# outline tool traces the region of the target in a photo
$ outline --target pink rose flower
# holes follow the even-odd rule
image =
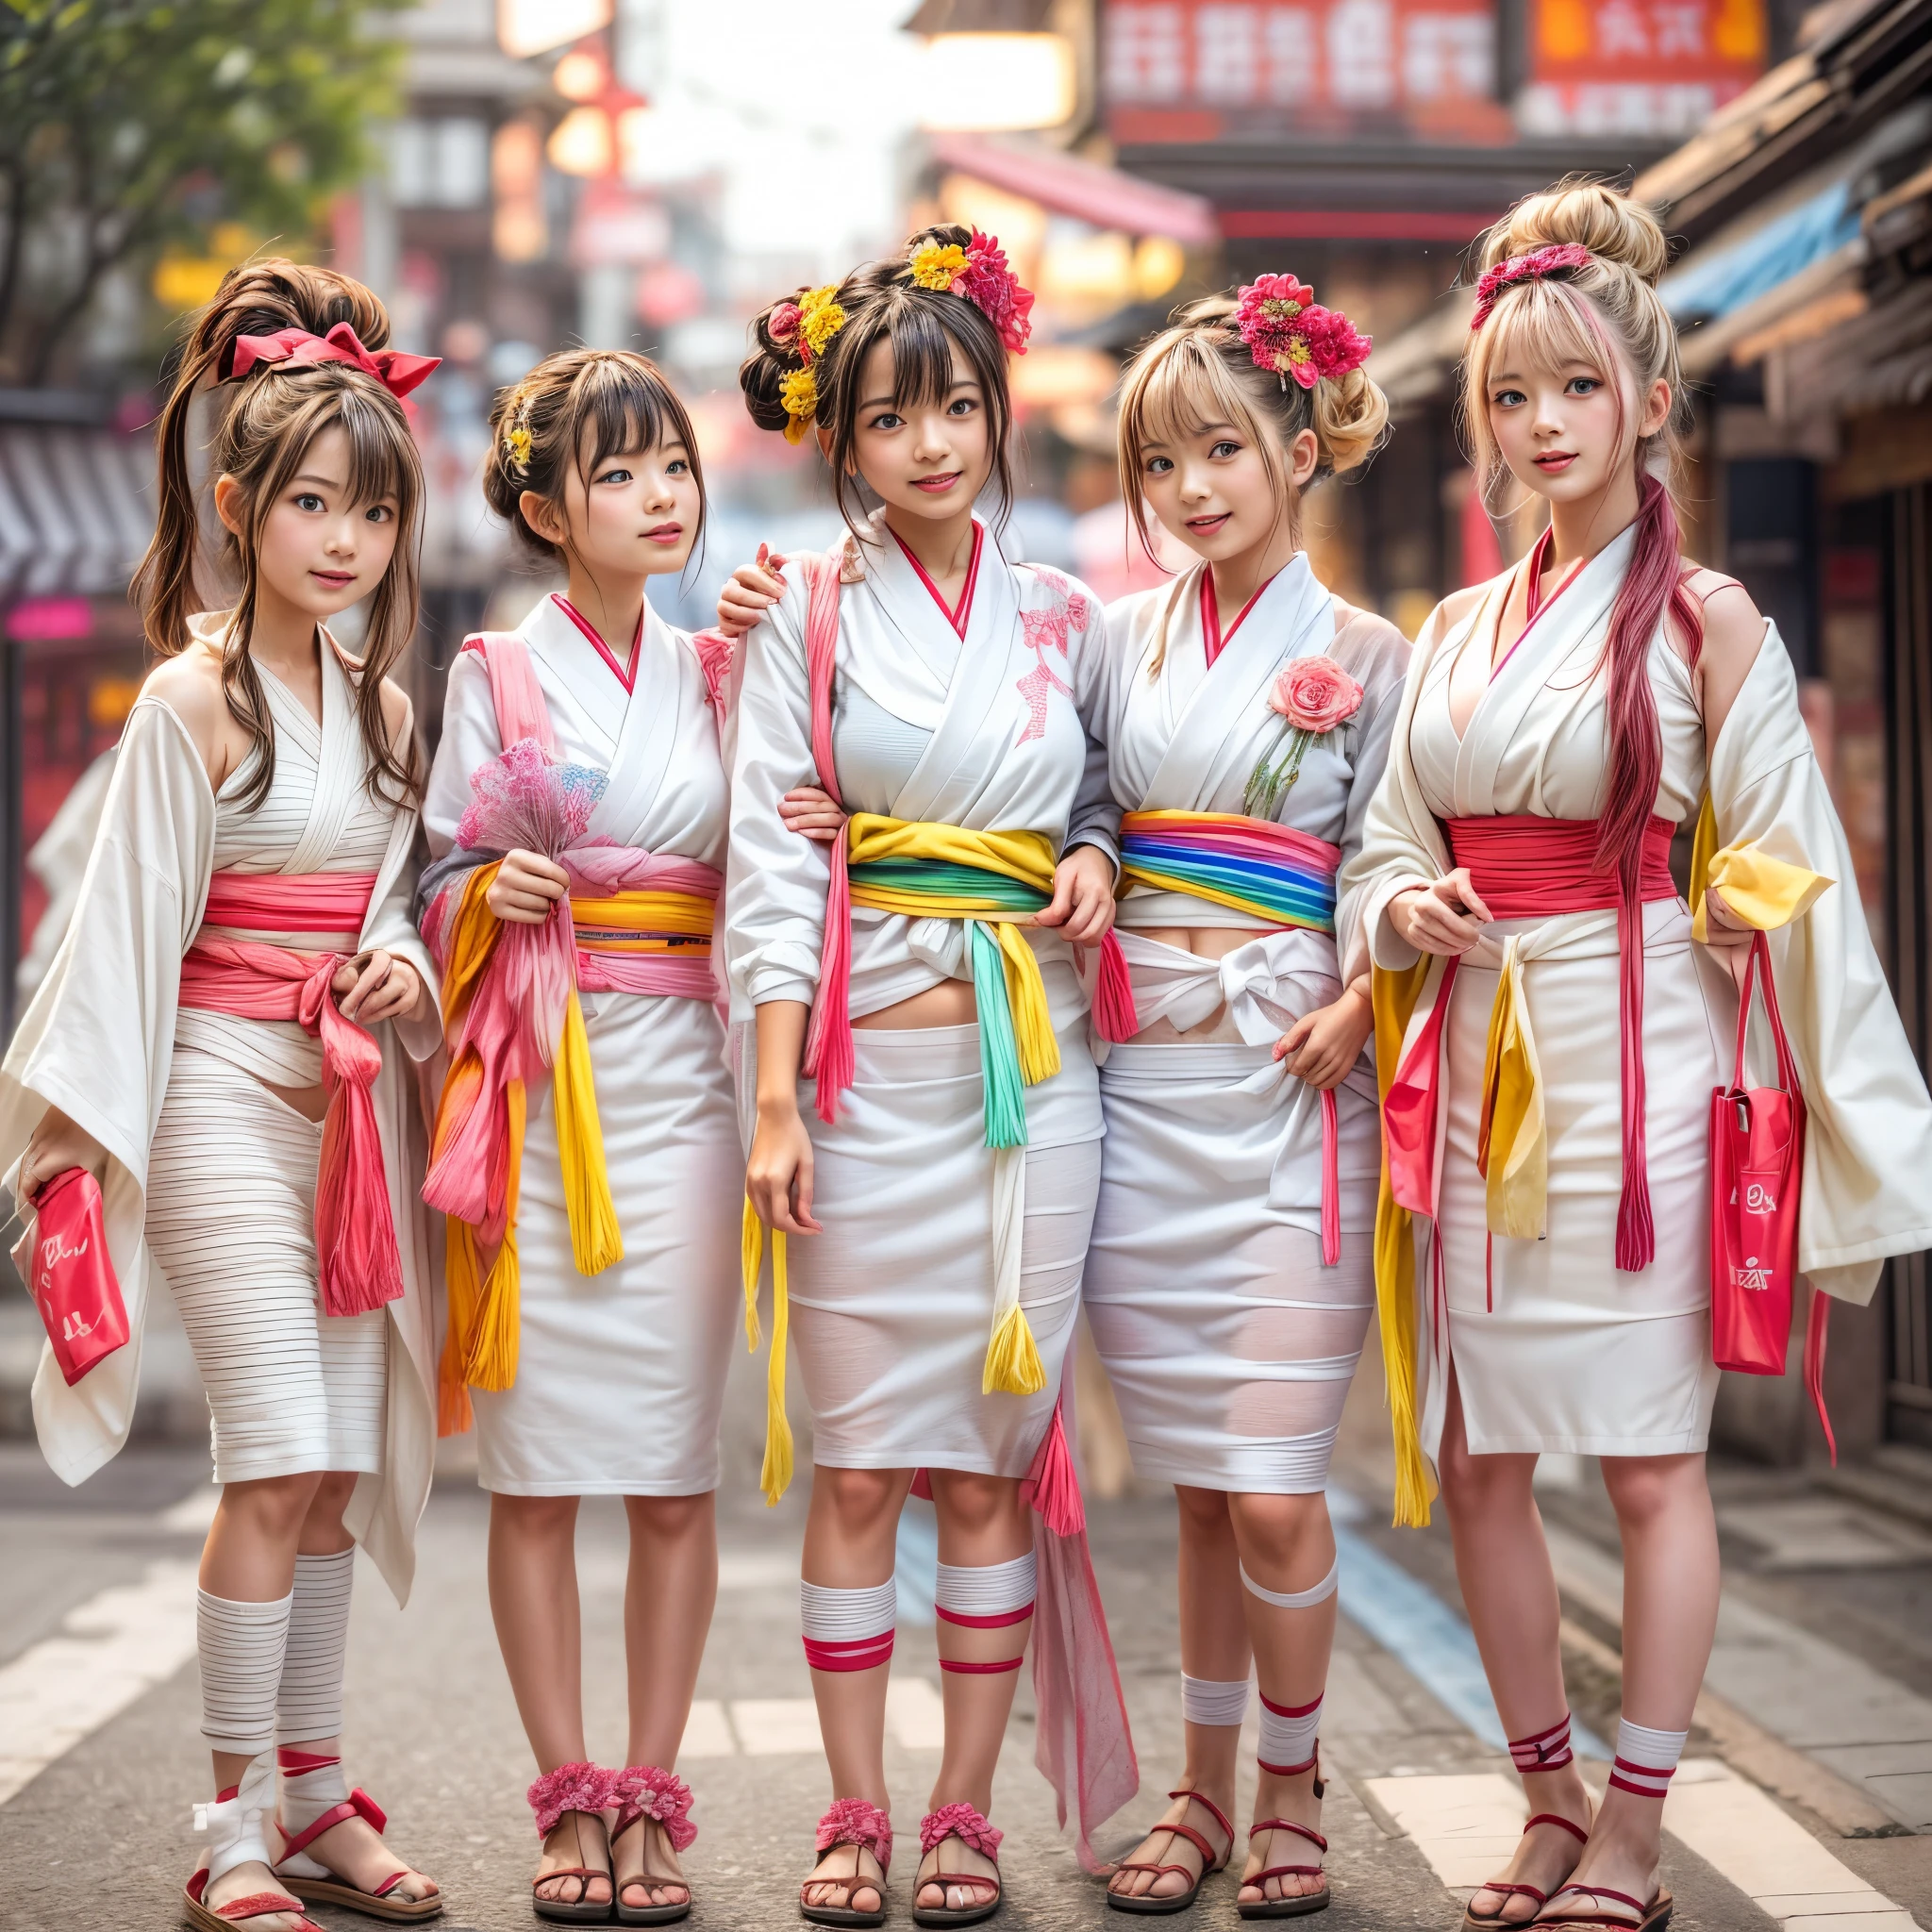
[[[777,305],[770,314],[767,324],[768,333],[774,343],[790,346],[795,342],[801,322],[801,311],[797,304],[788,301]]]
[[[1269,698],[1270,707],[1295,728],[1318,737],[1334,729],[1355,714],[1363,700],[1363,689],[1330,657],[1318,656],[1292,659],[1276,677]]]

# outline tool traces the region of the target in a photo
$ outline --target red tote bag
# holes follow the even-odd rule
[[[1776,1001],[1766,935],[1755,933],[1740,998],[1733,1082],[1712,1091],[1709,1126],[1711,1178],[1711,1312],[1713,1358],[1721,1370],[1772,1376],[1785,1374],[1792,1314],[1806,1119],[1804,1101]],[[1813,1293],[1805,1351],[1805,1380],[1836,1460],[1836,1452],[1822,1386],[1829,1297]],[[1760,993],[1775,1046],[1777,1085],[1748,1087],[1745,1046],[1754,990]]]
[[[78,1167],[66,1170],[42,1186],[31,1204],[36,1217],[29,1234],[13,1252],[37,1305],[64,1380],[72,1388],[107,1357],[126,1344],[130,1332],[124,1299],[107,1250],[100,1188],[92,1174]]]

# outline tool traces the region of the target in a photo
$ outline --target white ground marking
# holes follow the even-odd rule
[[[720,1552],[718,1586],[721,1591],[742,1591],[774,1589],[789,1586],[795,1598],[800,1571],[800,1557],[796,1552],[725,1550]]]
[[[815,1702],[808,1698],[734,1700],[728,1705],[729,1731],[724,1731],[724,1707],[704,1699],[695,1703],[680,1753],[691,1756],[731,1756],[733,1737],[745,1755],[759,1756],[819,1752],[822,1744]],[[943,1703],[940,1691],[927,1677],[908,1675],[889,1680],[885,1716],[888,1732],[903,1749],[937,1751],[943,1749]],[[708,1716],[703,1737],[723,1741],[698,1747],[691,1741],[699,1733],[700,1712],[717,1712],[717,1731],[710,1730]]]
[[[166,1531],[205,1535],[211,1527],[222,1492],[220,1486],[210,1483],[192,1491],[178,1502],[160,1513],[158,1520],[159,1526]]]
[[[735,1756],[737,1749],[723,1704],[716,1699],[693,1699],[678,1751],[679,1757],[715,1757]]]
[[[1521,1835],[1528,1808],[1519,1785],[1494,1773],[1478,1774],[1387,1777],[1364,1780],[1376,1800],[1411,1839],[1445,1887],[1466,1893],[1474,1890],[1507,1863]]]
[[[46,1767],[155,1686],[170,1677],[195,1654],[196,1564],[169,1559],[150,1564],[141,1583],[107,1588],[68,1615],[58,1633],[30,1647],[0,1670],[0,1804],[12,1797]]]
[[[757,1756],[818,1753],[823,1746],[815,1705],[811,1698],[734,1700],[729,1707],[731,1725],[745,1755]]]
[[[944,1714],[941,1694],[927,1677],[908,1675],[889,1679],[886,1707],[887,1728],[904,1749],[942,1751],[944,1742]]]

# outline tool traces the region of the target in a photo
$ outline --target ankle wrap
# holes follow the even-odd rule
[[[1607,1782],[1610,1787],[1637,1795],[1660,1799],[1665,1796],[1688,1739],[1689,1731],[1670,1732],[1648,1728],[1620,1719],[1612,1771]]]
[[[210,1804],[196,1804],[193,1808],[194,1831],[208,1834],[208,1883],[211,1885],[239,1865],[256,1861],[273,1869],[274,1863],[266,1841],[265,1825],[275,1803],[275,1774],[272,1755],[265,1750],[251,1760],[239,1785]]]
[[[1238,1681],[1208,1680],[1192,1677],[1182,1672],[1183,1712],[1186,1722],[1202,1725],[1238,1726],[1245,1721],[1249,1706],[1249,1683],[1245,1678]]]
[[[968,1629],[988,1630],[1024,1624],[1032,1617],[1037,1594],[1037,1557],[1031,1549],[1019,1557],[998,1564],[975,1566],[939,1565],[935,1598],[936,1615],[941,1623]],[[1018,1670],[1024,1660],[1025,1632],[1018,1637],[1019,1655],[997,1660],[967,1660],[940,1656],[942,1672],[974,1674],[998,1674]]]
[[[865,1589],[838,1589],[801,1581],[801,1616],[804,1651],[812,1669],[839,1672],[858,1672],[888,1664],[892,1654],[896,1623],[896,1581],[889,1578],[884,1584]]]
[[[267,1603],[227,1600],[197,1591],[197,1647],[202,1693],[203,1735],[215,1750],[266,1759],[275,1742],[276,1701],[284,1662],[293,1595]]]
[[[1260,1739],[1257,1758],[1260,1770],[1275,1775],[1294,1775],[1315,1764],[1315,1747],[1324,1698],[1319,1696],[1311,1703],[1294,1707],[1274,1703],[1261,1693]]]
[[[1574,1762],[1571,1737],[1572,1716],[1566,1709],[1559,1722],[1524,1739],[1508,1740],[1508,1747],[1515,1769],[1522,1774],[1557,1770]]]

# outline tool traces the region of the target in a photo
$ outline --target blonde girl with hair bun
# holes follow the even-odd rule
[[[1378,1158],[1367,958],[1337,871],[1357,848],[1401,693],[1409,647],[1393,625],[1340,599],[1319,581],[1301,541],[1305,494],[1329,477],[1360,470],[1385,436],[1388,406],[1365,366],[1370,342],[1291,275],[1269,275],[1231,295],[1194,304],[1136,355],[1124,377],[1119,426],[1122,491],[1134,515],[1151,514],[1200,560],[1173,582],[1109,606],[1107,738],[1110,784],[1124,812],[1119,919],[1139,1030],[1107,1050],[1100,1075],[1108,1138],[1084,1302],[1141,1478],[1174,1483],[1180,1507],[1181,1664],[1187,1754],[1170,1811],[1110,1881],[1108,1904],[1134,1914],[1180,1910],[1235,1849],[1236,1759],[1253,1661],[1263,1703],[1259,1783],[1236,1907],[1244,1919],[1298,1916],[1325,1905],[1317,1730],[1335,1619],[1335,1546],[1323,1494],[1336,1427],[1374,1303],[1372,1247]]]
[[[1465,1926],[1662,1926],[1673,1907],[1658,1872],[1661,1804],[1686,1739],[1715,1626],[1720,1561],[1704,1463],[1713,1398],[1708,1120],[1713,1090],[1730,1084],[1741,963],[1758,930],[1807,1108],[1796,1265],[1822,1294],[1868,1301],[1886,1256],[1924,1248],[1932,1231],[1919,1176],[1932,1170],[1932,1111],[1868,935],[1845,839],[1810,745],[1785,645],[1739,584],[1683,558],[1671,487],[1688,411],[1674,327],[1656,291],[1668,253],[1655,218],[1618,191],[1580,179],[1524,201],[1487,236],[1464,364],[1464,409],[1488,501],[1525,491],[1548,502],[1549,528],[1520,565],[1444,601],[1422,630],[1363,849],[1346,873],[1373,954],[1388,1150],[1377,1281],[1397,1452],[1397,1521],[1425,1523],[1434,1476],[1448,1508],[1461,1588],[1532,1814],[1516,1857],[1470,1901]],[[1559,1658],[1557,1593],[1531,1488],[1538,1455],[1596,1456],[1623,1533],[1625,1704],[1608,1790],[1595,1816],[1574,1761]],[[1688,902],[1666,863],[1674,831],[1696,828]]]
[[[471,637],[454,664],[424,815],[432,858],[418,897],[423,930],[463,996],[449,1007],[451,1071],[438,1120],[425,1198],[450,1211],[450,1334],[442,1363],[442,1427],[477,1427],[479,1480],[491,1497],[489,1587],[498,1638],[539,1773],[527,1791],[541,1848],[531,1896],[539,1919],[662,1924],[688,1915],[692,1894],[678,1859],[696,1835],[691,1789],[675,1772],[715,1598],[719,1426],[734,1315],[740,1154],[720,1011],[714,932],[724,858],[727,792],[720,739],[725,645],[665,625],[645,598],[649,581],[683,571],[702,532],[706,508],[697,441],[685,408],[654,363],[632,352],[581,349],[553,354],[496,399],[485,495],[532,558],[565,574],[566,589],[539,598],[516,632]],[[620,1768],[587,1761],[575,1532],[582,1496],[622,1496],[630,1534],[624,1684],[594,1689],[592,1707],[628,1704],[627,1756]],[[545,1017],[524,1073],[491,1049],[491,1023],[506,1013],[535,1030],[521,949],[548,932],[571,962],[569,1004]],[[521,791],[538,761],[575,812],[541,851],[481,808],[506,784]],[[506,1176],[494,1194],[466,1184],[486,1167]]]

